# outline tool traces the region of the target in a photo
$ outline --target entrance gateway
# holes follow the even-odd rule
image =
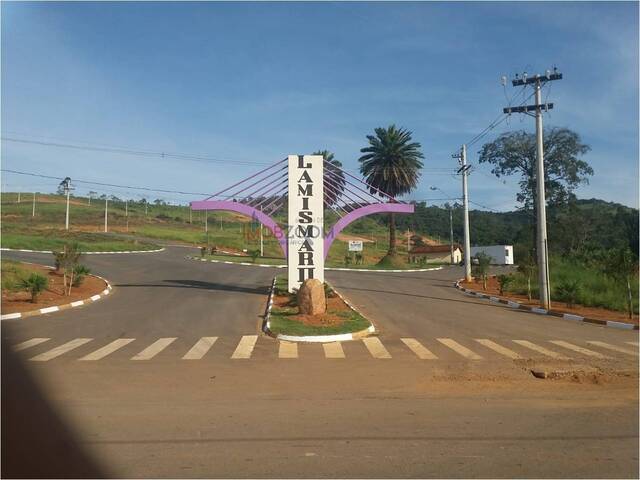
[[[191,209],[204,211],[221,210],[236,212],[248,216],[264,225],[277,239],[287,261],[288,271],[288,291],[297,290],[306,279],[314,278],[324,283],[324,263],[332,243],[340,232],[352,222],[364,216],[377,213],[414,213],[414,205],[398,201],[394,198],[333,164],[329,164],[319,155],[290,155],[284,159],[229,187],[203,200],[191,202]],[[338,218],[335,224],[329,228],[325,227],[325,211]],[[281,226],[276,219],[282,221],[286,219],[288,223]],[[283,214],[286,205],[288,215]]]

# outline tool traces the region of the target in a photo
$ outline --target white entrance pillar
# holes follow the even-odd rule
[[[323,177],[323,157],[318,155],[288,155],[288,164],[288,288],[289,292],[299,288],[306,279],[315,278],[324,283],[324,253],[323,200],[324,196]]]

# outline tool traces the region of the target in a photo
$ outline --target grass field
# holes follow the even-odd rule
[[[557,293],[558,286],[567,281],[577,281],[580,287],[576,303],[589,307],[598,307],[621,311],[627,311],[626,296],[626,287],[617,284],[599,269],[582,265],[567,259],[552,257],[550,261],[550,270],[551,296],[553,301],[561,301]],[[507,290],[518,294],[527,295],[527,290],[526,278],[518,272],[514,277],[514,281]],[[634,311],[638,315],[638,291],[639,287],[638,276],[635,277],[631,286],[633,295]],[[537,279],[534,274],[532,281],[532,290],[534,299],[538,297],[538,288]]]
[[[57,195],[38,195],[36,199],[36,215],[32,217],[32,203],[30,194],[23,194],[21,203],[17,203],[17,194],[8,192],[1,195],[2,209],[2,234],[1,245],[8,248],[55,249],[71,238],[79,241],[85,251],[95,250],[113,251],[133,249],[131,242],[138,241],[139,249],[151,249],[154,240],[161,242],[178,242],[199,246],[208,245],[234,251],[255,250],[260,248],[259,224],[232,212],[208,212],[207,231],[205,232],[205,212],[194,211],[190,214],[188,206],[178,206],[149,204],[129,203],[126,212],[124,202],[108,201],[108,233],[104,234],[104,200],[92,199],[90,206],[88,198],[72,197],[70,208],[70,232],[64,231],[65,213],[65,197]],[[373,267],[388,250],[388,231],[370,216],[352,223],[343,233],[372,239],[364,245],[364,267]],[[344,267],[348,243],[337,239],[333,244],[327,260],[327,265]],[[263,239],[265,257],[284,257],[277,240],[264,228]],[[403,241],[398,247],[400,257],[406,258],[406,245]],[[327,224],[335,222],[334,214],[327,212]],[[113,234],[127,234],[129,238],[125,239]]]
[[[16,261],[3,259],[0,262],[0,270],[2,271],[1,282],[1,288],[3,292],[10,291],[16,291],[21,290],[20,281],[27,278],[30,273],[37,272],[37,268]]]

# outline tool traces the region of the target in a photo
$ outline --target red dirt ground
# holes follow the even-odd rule
[[[594,307],[588,307],[580,305],[576,305],[571,308],[567,307],[565,303],[552,301],[551,306],[551,310],[562,313],[567,313],[600,320],[610,320],[634,324],[638,326],[638,318],[634,316],[632,320],[628,319],[628,315],[624,312]],[[521,295],[510,293],[507,295],[499,295],[499,285],[496,277],[490,277],[487,281],[487,289],[483,291],[482,280],[474,280],[470,282],[461,281],[460,285],[469,289],[494,296],[518,302],[528,306],[539,307],[539,302],[535,298],[529,301],[525,295]]]
[[[63,277],[61,273],[57,273],[52,270],[39,266],[29,265],[29,269],[40,273],[49,279],[49,287],[39,295],[37,303],[32,303],[28,292],[18,292],[2,291],[1,310],[3,314],[29,311],[52,306],[67,304],[79,300],[83,300],[101,292],[107,287],[106,283],[102,280],[93,276],[86,276],[81,286],[72,288],[70,297],[63,294]]]

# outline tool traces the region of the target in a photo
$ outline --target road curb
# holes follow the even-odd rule
[[[0,320],[7,320],[18,319],[42,315],[55,312],[69,309],[93,303],[105,297],[110,294],[113,288],[108,280],[98,275],[90,274],[89,275],[100,279],[106,283],[107,287],[101,292],[86,299],[74,301],[67,304],[52,306],[25,312],[19,312],[8,314],[0,315]],[[51,270],[56,270],[53,266],[38,265]]]
[[[441,270],[445,267],[440,266],[440,267],[421,269],[389,270],[367,269],[353,269],[337,267],[325,267],[325,271],[337,271],[360,272],[392,273],[405,273],[433,271]],[[193,256],[187,256],[186,258],[196,261],[206,262],[228,264],[258,267],[273,268],[287,268],[287,265],[277,265],[261,264],[246,262],[236,262],[201,258]]]
[[[126,254],[149,253],[155,253],[160,252],[166,250],[163,246],[162,248],[153,250],[146,250],[124,251],[112,251],[82,252],[83,255],[104,254]],[[45,251],[22,249],[0,248],[0,251],[20,252],[35,253],[52,254],[54,251]]]
[[[488,295],[480,292],[463,287],[459,284],[465,279],[459,279],[453,284],[457,289],[469,295],[475,296],[480,298],[487,299],[492,302],[504,304],[512,308],[521,310],[540,315],[545,315],[557,317],[576,322],[594,324],[606,327],[629,330],[639,330],[639,326],[627,323],[610,320],[606,320],[594,319],[577,315],[554,311],[535,307],[531,307],[518,302]]]
[[[276,281],[275,275],[270,290],[263,325],[263,332],[267,335],[277,340],[284,341],[310,343],[326,343],[348,341],[357,340],[368,336],[376,332],[375,326],[371,320],[366,317],[349,302],[332,286],[333,291],[353,310],[368,320],[371,325],[366,329],[360,331],[341,334],[327,335],[299,336],[275,334],[270,330],[270,318]]]

